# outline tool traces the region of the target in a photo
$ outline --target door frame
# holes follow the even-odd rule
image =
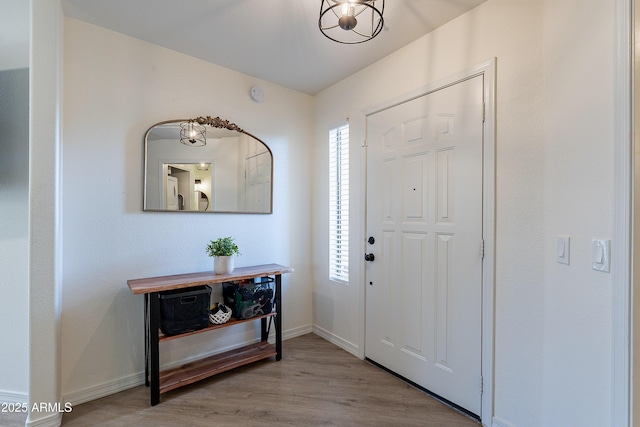
[[[484,76],[484,96],[485,102],[483,136],[483,220],[482,224],[483,230],[484,249],[482,281],[481,373],[483,380],[483,388],[480,417],[483,426],[491,426],[493,417],[494,383],[495,276],[495,174],[496,84],[496,58],[492,58],[484,62],[463,71],[394,98],[383,103],[362,111],[365,135],[362,177],[364,184],[364,196],[362,213],[363,224],[361,244],[362,254],[366,249],[367,187],[366,117],[377,112],[477,76]],[[362,326],[360,336],[362,354],[364,358],[366,317],[365,308],[366,277],[363,273],[360,299],[361,303],[360,313]]]
[[[640,169],[634,160],[635,145],[634,134],[636,122],[633,116],[636,108],[634,86],[639,85],[634,76],[635,60],[635,28],[638,24],[635,16],[636,0],[615,0],[614,114],[614,224],[612,248],[618,255],[612,258],[612,366],[611,421],[613,426],[632,426],[640,423],[638,414],[634,414],[634,389],[640,388],[640,382],[634,373],[633,364],[635,348],[638,344],[635,338],[634,320],[640,312],[640,306],[634,299],[634,283],[636,274],[634,270],[634,252],[639,249],[634,243],[634,218],[640,214],[634,207],[634,177]]]

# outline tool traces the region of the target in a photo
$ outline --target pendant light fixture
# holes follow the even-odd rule
[[[206,145],[206,127],[197,123],[193,120],[189,120],[189,121],[181,123],[180,138],[180,142],[185,145],[192,147],[198,147]]]
[[[380,33],[384,25],[384,21],[383,17],[385,0],[321,0],[320,14],[318,24],[321,32],[330,39],[339,43],[348,44],[356,44],[365,42],[372,39]]]

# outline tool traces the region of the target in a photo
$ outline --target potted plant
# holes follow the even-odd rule
[[[207,245],[206,250],[209,256],[214,258],[214,270],[216,274],[230,274],[234,269],[234,260],[233,255],[240,254],[239,248],[232,237],[222,237],[215,240],[211,240],[209,244]]]

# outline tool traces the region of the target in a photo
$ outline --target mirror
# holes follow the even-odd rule
[[[144,211],[201,212],[246,213],[272,213],[272,192],[273,160],[271,151],[262,141],[228,121],[208,116],[194,119],[173,120],[157,123],[146,132],[144,140],[145,155],[144,172]]]

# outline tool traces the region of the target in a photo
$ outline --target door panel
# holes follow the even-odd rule
[[[482,138],[483,76],[478,76],[368,116],[367,124],[367,235],[376,237],[376,243],[367,247],[375,256],[375,260],[366,264],[366,333],[365,356],[475,414],[480,414],[482,257]]]
[[[406,283],[403,289],[402,301],[406,301],[403,308],[404,316],[404,323],[408,325],[416,325],[416,327],[404,329],[404,339],[402,349],[409,354],[419,358],[427,358],[427,345],[424,332],[429,322],[425,322],[423,308],[425,295],[423,295],[425,288],[422,283],[425,281],[425,275],[423,259],[426,259],[427,239],[427,235],[423,233],[403,233],[403,255],[403,268],[402,275],[405,277],[411,277],[415,279]]]
[[[426,222],[427,206],[426,188],[427,166],[428,159],[425,153],[420,154],[403,159],[403,187],[402,191],[403,199],[403,220],[405,223],[412,222]]]

